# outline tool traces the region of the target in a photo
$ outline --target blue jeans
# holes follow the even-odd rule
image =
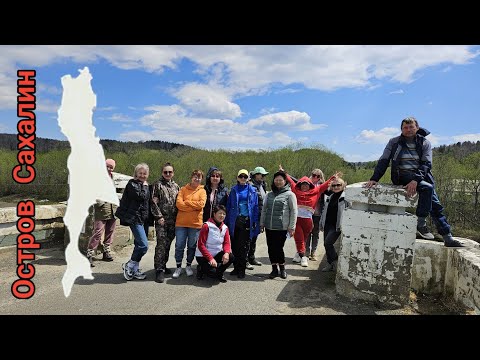
[[[182,263],[185,247],[187,244],[187,264],[191,264],[194,260],[197,242],[199,236],[200,228],[199,229],[183,227],[176,227],[175,230],[176,239],[175,246],[175,258],[177,265]]]
[[[142,258],[146,253],[148,249],[148,239],[147,235],[149,226],[146,224],[136,224],[134,225],[130,225],[130,228],[134,236],[134,249],[131,258],[132,261],[140,262]]]
[[[443,236],[450,233],[450,227],[444,214],[443,213],[444,209],[439,200],[433,185],[425,181],[421,181],[417,186],[417,191],[419,194],[418,205],[416,211],[416,215],[419,217],[427,217],[430,212],[430,214],[439,234]]]
[[[430,214],[439,234],[443,236],[450,233],[451,230],[449,225],[443,212],[444,209],[440,202],[433,185],[426,181],[422,181],[417,184],[417,191],[419,195],[416,213],[417,217],[426,217]],[[399,183],[402,185],[407,185],[412,179],[412,174],[406,174],[399,177]]]

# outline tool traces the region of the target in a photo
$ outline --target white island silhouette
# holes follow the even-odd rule
[[[97,199],[119,205],[114,185],[106,170],[104,151],[95,132],[92,120],[93,109],[96,105],[96,97],[91,87],[92,76],[86,66],[76,79],[67,74],[61,78],[63,93],[61,105],[58,111],[58,123],[69,142],[71,147],[71,152],[68,158],[67,164],[69,171],[69,195],[67,208],[64,218],[64,222],[68,229],[70,241],[65,251],[67,269],[62,279],[63,290],[66,297],[70,295],[72,287],[77,277],[81,276],[85,279],[93,279],[92,272],[89,261],[79,250],[79,236],[90,207]]]

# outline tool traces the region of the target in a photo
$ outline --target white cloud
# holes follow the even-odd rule
[[[401,89],[397,90],[394,91],[388,93],[390,94],[404,94],[404,91]]]
[[[185,144],[201,148],[214,149],[218,148],[239,149],[251,148],[256,149],[264,149],[285,146],[295,141],[283,131],[268,132],[264,130],[253,128],[246,124],[227,119],[213,118],[191,117],[181,106],[173,105],[171,106],[151,106],[145,109],[153,112],[142,117],[140,121],[141,125],[152,128],[147,131],[132,131],[121,133],[120,138],[127,141],[141,141],[157,139]]]
[[[116,113],[114,114],[107,119],[116,122],[131,122],[135,121],[133,120],[128,116],[124,114],[118,113]]]
[[[180,100],[181,104],[192,111],[195,116],[216,117],[232,119],[239,118],[242,114],[239,106],[231,101],[227,90],[219,86],[210,85],[195,83],[188,83],[173,94]]]
[[[460,135],[452,136],[453,141],[456,143],[457,142],[463,142],[467,141],[474,142],[480,141],[480,133],[476,133],[478,134],[464,134]]]
[[[309,115],[305,112],[293,111],[281,112],[264,115],[258,118],[252,119],[247,122],[248,127],[267,130],[270,129],[280,131],[306,131],[324,128],[328,125],[322,124],[313,124]]]
[[[98,107],[94,110],[99,111],[111,111],[116,110],[116,107],[114,106],[109,106],[105,107]]]
[[[239,117],[240,109],[230,100],[241,96],[264,94],[273,83],[288,86],[292,84],[299,84],[308,88],[329,91],[341,88],[349,88],[378,86],[378,80],[391,80],[402,83],[408,83],[421,76],[420,71],[429,67],[439,65],[447,66],[468,64],[479,55],[472,46],[452,45],[379,45],[357,46],[350,45],[302,46],[275,46],[259,45],[205,46],[117,45],[113,46],[35,45],[9,46],[0,46],[0,108],[14,108],[16,95],[12,90],[12,83],[16,85],[16,79],[4,74],[14,74],[18,66],[38,68],[70,59],[83,65],[104,60],[121,69],[138,69],[153,73],[160,73],[167,67],[174,70],[182,59],[188,59],[198,66],[196,72],[203,75],[209,84],[224,87],[219,96],[211,102],[222,104],[220,113],[229,118]],[[201,108],[212,112],[210,100],[184,94],[186,106],[194,106],[198,102],[197,109],[199,116]]]
[[[265,108],[261,109],[259,113],[262,115],[269,114],[274,112],[278,110],[276,109],[278,108],[272,107],[268,108]]]
[[[36,103],[36,110],[40,112],[54,113],[58,113],[57,112],[60,107],[60,102],[54,101],[50,99],[42,97],[38,97]]]
[[[380,143],[385,144],[393,137],[400,135],[401,130],[397,128],[388,127],[390,128],[384,128],[378,131],[370,130],[362,130],[360,134],[355,138],[357,142],[362,143]]]
[[[275,92],[278,94],[289,94],[296,93],[302,91],[301,89],[285,88],[287,89],[283,89]]]
[[[44,93],[52,95],[61,95],[63,90],[55,86],[48,85],[41,83],[37,83],[37,93]]]

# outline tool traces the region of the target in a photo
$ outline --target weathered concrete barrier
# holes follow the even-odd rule
[[[36,241],[42,244],[42,246],[49,245],[57,245],[63,242],[63,235],[64,229],[63,218],[66,209],[66,205],[62,204],[56,205],[37,205],[35,208],[35,231],[32,233],[35,237]],[[18,218],[16,214],[16,207],[8,207],[6,208],[0,208],[0,248],[15,246],[16,248],[18,232],[16,225]]]
[[[357,183],[346,187],[345,198],[352,206],[345,210],[342,222],[341,244],[337,268],[336,281],[336,289],[339,294],[354,298],[391,304],[400,305],[408,302],[410,291],[411,273],[414,254],[416,231],[416,216],[405,212],[406,208],[415,207],[417,198],[407,198],[405,190],[400,186],[379,184],[371,189],[363,188],[364,183]]]
[[[468,247],[460,249],[450,249],[445,247],[442,242],[438,242],[423,240],[416,241],[411,287],[416,292],[431,295],[442,295],[445,297],[451,297],[456,301],[476,311],[480,315],[480,244],[474,241],[467,239],[454,237]]]

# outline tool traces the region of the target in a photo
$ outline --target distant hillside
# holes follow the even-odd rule
[[[476,152],[480,152],[480,141],[474,142],[466,141],[468,142],[459,142],[455,144],[447,145],[442,145],[433,149],[434,156],[442,154],[449,155],[453,155],[456,160],[459,160],[466,157],[471,154]]]
[[[192,147],[180,144],[162,141],[129,142],[124,142],[115,140],[101,139],[100,141],[105,151],[114,152],[124,152],[126,153],[143,149],[162,150],[169,151],[176,148],[193,149]],[[36,150],[40,152],[47,152],[53,150],[61,150],[71,148],[68,141],[57,140],[44,138],[36,138],[35,141]],[[16,134],[0,134],[0,149],[16,151],[17,149],[18,142]]]
[[[462,159],[473,153],[480,152],[480,141],[474,142],[466,141],[468,142],[459,142],[455,144],[447,145],[442,145],[438,147],[433,148],[433,154],[434,158],[438,155],[451,155],[457,160]],[[376,165],[377,161],[371,161],[367,162],[352,162],[348,164],[355,169],[373,169]]]

